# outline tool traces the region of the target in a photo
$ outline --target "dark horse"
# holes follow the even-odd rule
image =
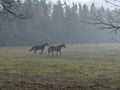
[[[47,43],[44,44],[39,46],[37,45],[38,46],[34,46],[28,51],[38,52],[36,51],[41,50],[41,53],[39,54],[43,54],[43,52],[46,46],[49,46],[49,44]]]
[[[65,44],[60,44],[62,45],[54,46],[50,46],[48,49],[48,55],[51,53],[53,57],[53,52],[56,51],[57,52],[57,56],[59,51],[60,55],[62,55],[61,49],[62,47],[66,48]]]

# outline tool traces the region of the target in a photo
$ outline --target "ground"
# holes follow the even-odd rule
[[[0,50],[0,90],[120,90],[120,44],[83,44],[79,45],[66,45],[67,47],[62,49],[62,56],[47,56],[47,47],[44,54],[40,55],[39,53],[35,54],[31,53],[33,52],[29,52],[30,47],[1,47]]]

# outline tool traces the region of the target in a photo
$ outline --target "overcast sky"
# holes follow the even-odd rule
[[[114,6],[107,3],[103,0],[62,0],[60,1],[65,1],[69,3],[74,2],[72,1],[76,2],[80,2],[82,4],[87,3],[85,4],[91,5],[92,2],[94,2],[96,6],[100,7],[103,6],[109,8],[114,8]],[[58,0],[49,0],[55,2]]]

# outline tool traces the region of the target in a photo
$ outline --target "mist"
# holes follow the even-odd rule
[[[45,0],[37,1],[29,1],[29,0],[25,2],[29,4],[29,9],[32,11],[33,15],[32,17],[26,20],[20,20],[10,15],[8,15],[8,18],[4,21],[6,22],[2,23],[0,34],[0,46],[4,46],[21,45],[34,45],[44,43],[46,42],[51,43],[60,43],[75,44],[94,43],[110,43],[114,42],[110,37],[109,32],[107,31],[100,30],[98,26],[85,23],[81,22],[81,20],[85,17],[92,15],[95,12],[100,12],[106,14],[107,14],[108,9],[106,9],[103,7],[97,7],[96,5],[92,6],[92,3],[90,7],[95,7],[93,8],[89,8],[85,3],[84,5],[73,3],[72,6],[66,3],[62,4],[60,1],[55,4],[51,3],[46,3],[46,1]],[[113,10],[110,10],[110,12],[113,12]]]

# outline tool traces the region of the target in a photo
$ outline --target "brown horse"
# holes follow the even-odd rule
[[[63,46],[65,48],[66,48],[65,44],[60,44],[62,45],[54,46],[50,46],[48,49],[48,55],[51,53],[53,57],[54,50],[55,51],[57,52],[57,56],[59,52],[61,56],[62,54],[61,50]]]
[[[34,46],[28,51],[33,51],[34,53],[38,51],[39,50],[41,50],[41,53],[39,54],[43,54],[43,52],[46,46],[49,46],[49,44],[47,43],[44,44],[39,46],[37,45],[38,46]]]

